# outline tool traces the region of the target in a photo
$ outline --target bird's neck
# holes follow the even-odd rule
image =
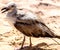
[[[17,10],[15,9],[13,10],[12,11],[7,13],[7,17],[13,17],[17,15]]]
[[[14,24],[16,22],[17,16],[16,18],[17,14],[17,10],[15,8],[12,12],[8,12],[7,15],[7,17],[5,18],[10,24]]]

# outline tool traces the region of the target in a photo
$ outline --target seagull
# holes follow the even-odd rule
[[[25,36],[28,36],[30,41],[30,46],[29,44],[30,48],[32,46],[31,37],[37,37],[35,38],[44,37],[56,38],[60,38],[60,36],[57,35],[53,33],[50,29],[51,28],[47,28],[49,27],[45,25],[45,23],[40,20],[37,15],[36,15],[30,11],[29,11],[23,9],[19,9],[18,11],[16,4],[14,3],[8,3],[6,6],[1,9],[2,13],[5,13],[6,11],[6,18],[4,19],[7,19],[7,22],[8,20],[12,27],[13,26],[14,27],[22,33],[24,34],[24,36],[21,46],[22,49],[25,41]]]

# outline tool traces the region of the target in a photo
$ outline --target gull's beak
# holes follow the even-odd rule
[[[3,13],[9,10],[9,8],[5,7],[1,9],[2,13]]]

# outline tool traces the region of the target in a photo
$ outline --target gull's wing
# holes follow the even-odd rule
[[[56,37],[60,38],[60,36],[55,35],[45,24],[46,23],[44,23],[40,20],[37,18],[37,16],[30,12],[26,12],[22,11],[23,12],[25,13],[20,13],[19,11],[19,14],[15,24],[14,24],[16,28],[24,34],[28,36],[39,37]],[[23,16],[20,16],[21,15]]]
[[[15,27],[20,31],[26,35],[28,36],[41,37],[55,37],[54,33],[43,23],[39,21],[35,20],[23,20],[19,19],[21,20],[17,20],[15,24]]]

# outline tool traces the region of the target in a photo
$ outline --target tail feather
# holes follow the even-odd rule
[[[43,32],[42,34],[43,34],[44,37],[59,38],[60,39],[60,36],[57,35],[51,31],[44,23],[40,22],[40,26],[42,28],[42,32]],[[42,27],[41,26],[42,26]]]

